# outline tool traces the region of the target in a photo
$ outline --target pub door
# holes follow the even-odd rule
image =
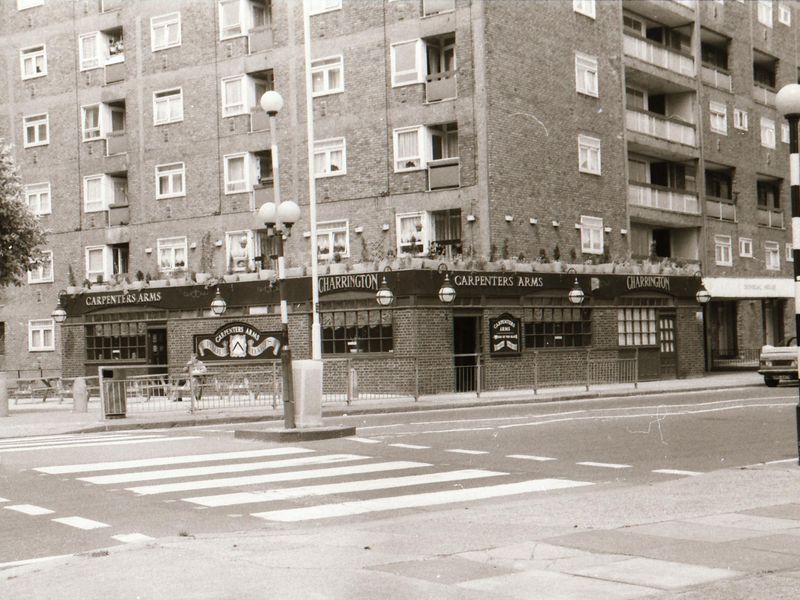
[[[157,373],[166,373],[168,361],[167,348],[167,331],[163,328],[154,328],[147,331],[147,361],[150,366],[148,370],[150,374]]]
[[[481,329],[481,315],[453,315],[453,361],[455,381],[454,388],[456,392],[476,391],[477,387],[478,367],[480,356],[481,341],[480,337]]]
[[[677,375],[676,340],[676,327],[675,329],[676,318],[675,314],[669,313],[663,313],[659,314],[658,327],[659,354],[662,379],[675,378]]]

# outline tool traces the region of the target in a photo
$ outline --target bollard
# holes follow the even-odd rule
[[[323,361],[307,360],[295,360],[292,365],[294,378],[294,399],[296,410],[295,414],[297,429],[319,427],[323,426],[321,405],[322,399],[323,367]]]
[[[72,387],[73,405],[73,412],[76,413],[80,412],[84,413],[88,412],[88,392],[86,387],[85,380],[81,377],[77,377],[74,382]]]
[[[9,402],[7,386],[6,380],[6,376],[4,373],[0,373],[0,417],[5,417],[9,415]]]

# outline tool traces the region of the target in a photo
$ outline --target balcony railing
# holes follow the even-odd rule
[[[690,56],[683,55],[666,47],[626,33],[624,39],[624,51],[626,55],[634,57],[653,65],[684,75],[691,77],[695,75],[694,59]]]
[[[124,56],[123,59],[117,62],[106,64],[105,69],[105,80],[106,84],[122,81],[125,79],[125,67]]]
[[[730,92],[732,91],[732,78],[729,74],[712,67],[701,65],[701,77],[702,81],[717,88]]]
[[[454,9],[454,0],[423,0],[423,16],[428,16],[444,12],[453,11]]]
[[[458,157],[452,158],[441,159],[428,162],[428,190],[434,190],[450,188],[456,188],[460,186],[460,161]]]
[[[705,206],[707,216],[712,218],[729,221],[736,222],[737,218],[736,205],[730,200],[720,199],[707,196]]]
[[[122,153],[127,152],[127,137],[124,131],[120,132],[111,132],[107,134],[106,141],[107,150],[106,154],[109,156]]]
[[[755,101],[765,105],[771,106],[775,106],[775,102],[776,92],[770,89],[761,86],[756,84],[753,88],[753,98]]]
[[[690,192],[663,187],[637,183],[628,183],[628,202],[632,205],[691,215],[700,215],[698,195]]]
[[[110,204],[108,211],[108,226],[117,226],[128,225],[130,221],[129,208],[129,204]]]
[[[782,229],[784,228],[784,213],[779,210],[762,208],[758,208],[758,225],[775,228]]]
[[[266,202],[274,202],[274,186],[270,183],[266,185],[259,185],[254,187],[253,192],[255,206],[259,207]]]
[[[631,109],[626,109],[626,126],[630,130],[669,141],[691,146],[696,146],[695,126],[655,114]]]
[[[273,33],[271,24],[251,29],[249,33],[249,53],[255,53],[272,49],[273,45]]]
[[[457,89],[455,71],[447,71],[445,72],[435,73],[427,76],[426,81],[426,100],[428,103],[437,101],[456,98],[457,94]]]

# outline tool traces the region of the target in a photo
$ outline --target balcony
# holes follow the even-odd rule
[[[645,39],[628,34],[624,34],[624,51],[625,55],[633,57],[658,67],[689,77],[694,77],[695,73],[694,60],[691,56],[687,56]]]
[[[107,156],[124,153],[127,152],[127,137],[124,131],[120,132],[108,132],[106,139],[106,152]]]
[[[737,217],[736,204],[729,200],[711,197],[706,197],[705,208],[706,216],[716,219],[734,222],[737,222]]]
[[[110,205],[108,211],[108,223],[109,227],[128,225],[130,221],[129,206],[128,204],[119,204],[115,203]]]
[[[101,0],[100,4],[101,6],[101,12],[109,12],[115,10],[120,10],[123,4],[123,0]]]
[[[423,16],[429,16],[445,12],[453,11],[455,7],[454,4],[455,4],[454,0],[423,0]]]
[[[768,88],[755,84],[753,88],[753,99],[758,103],[769,106],[775,106],[775,102],[776,92]]]
[[[700,208],[697,194],[682,190],[678,190],[664,187],[638,183],[628,183],[628,201],[630,205],[656,209],[671,212],[690,215],[700,215]]]
[[[701,78],[703,82],[717,88],[730,92],[732,92],[732,80],[730,74],[724,72],[714,68],[701,65]]]
[[[652,113],[630,109],[626,109],[626,126],[629,130],[665,140],[694,147],[696,146],[695,126],[689,124]]]
[[[447,71],[445,72],[435,73],[427,76],[426,81],[426,102],[430,103],[448,99],[453,99],[457,97],[457,89],[455,71]]]
[[[253,188],[254,204],[257,208],[266,202],[274,202],[274,186],[270,183],[266,185],[258,185]]]
[[[250,111],[250,131],[252,132],[269,130],[269,117],[264,110],[258,107]]]
[[[458,157],[428,161],[428,187],[429,191],[441,189],[454,188],[460,187],[460,161]]]
[[[124,57],[119,60],[105,65],[105,83],[109,84],[125,80],[125,67]]]
[[[273,49],[273,33],[271,25],[268,24],[263,26],[252,28],[248,34],[249,40],[249,53],[252,54]]]
[[[694,10],[696,4],[696,0],[672,0],[672,1],[685,7]]]
[[[758,208],[758,225],[763,226],[780,229],[784,229],[784,213],[779,210],[763,208]]]

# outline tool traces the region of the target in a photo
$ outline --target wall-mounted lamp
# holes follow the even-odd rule
[[[227,303],[222,297],[220,293],[219,287],[217,287],[215,295],[210,305],[211,310],[215,315],[219,316],[223,315],[226,311],[227,307]]]
[[[514,218],[513,215],[505,215],[505,221],[508,222],[512,222]]]
[[[62,323],[67,319],[67,314],[62,304],[62,297],[63,291],[60,291],[58,295],[58,300],[56,308],[51,312],[51,318],[57,323]]]
[[[538,224],[538,219],[536,218],[531,217],[529,220],[529,223],[533,226],[534,226]]]
[[[604,232],[607,233],[612,233],[612,228],[610,227],[604,227]]]
[[[445,273],[445,278],[438,292],[438,298],[442,303],[449,304],[453,302],[456,296],[456,291],[450,282],[449,277],[449,272],[446,265],[442,263],[439,266],[438,270]]]
[[[306,238],[310,238],[311,236],[311,232],[309,231],[304,231],[303,233],[303,237]]]
[[[381,285],[379,289],[376,293],[376,302],[381,306],[388,307],[394,302],[394,295],[386,280],[386,277],[385,273],[382,277]],[[384,269],[384,273],[392,270],[388,266]]]
[[[580,230],[582,229],[582,225],[578,223],[576,223],[574,227],[575,227],[576,230]]]
[[[354,228],[354,232],[357,234],[359,234],[363,233],[363,228],[362,226],[358,226]]]
[[[574,278],[574,283],[568,294],[568,299],[571,304],[577,305],[582,303],[585,298],[585,294],[580,285],[577,276]],[[571,273],[575,273],[574,269],[571,268],[566,272]]]
[[[553,220],[552,222],[552,226],[556,228],[560,227],[560,222],[557,220]]]
[[[471,214],[470,214],[466,216],[466,218],[467,222],[472,223],[476,221],[476,219],[475,215]]]

